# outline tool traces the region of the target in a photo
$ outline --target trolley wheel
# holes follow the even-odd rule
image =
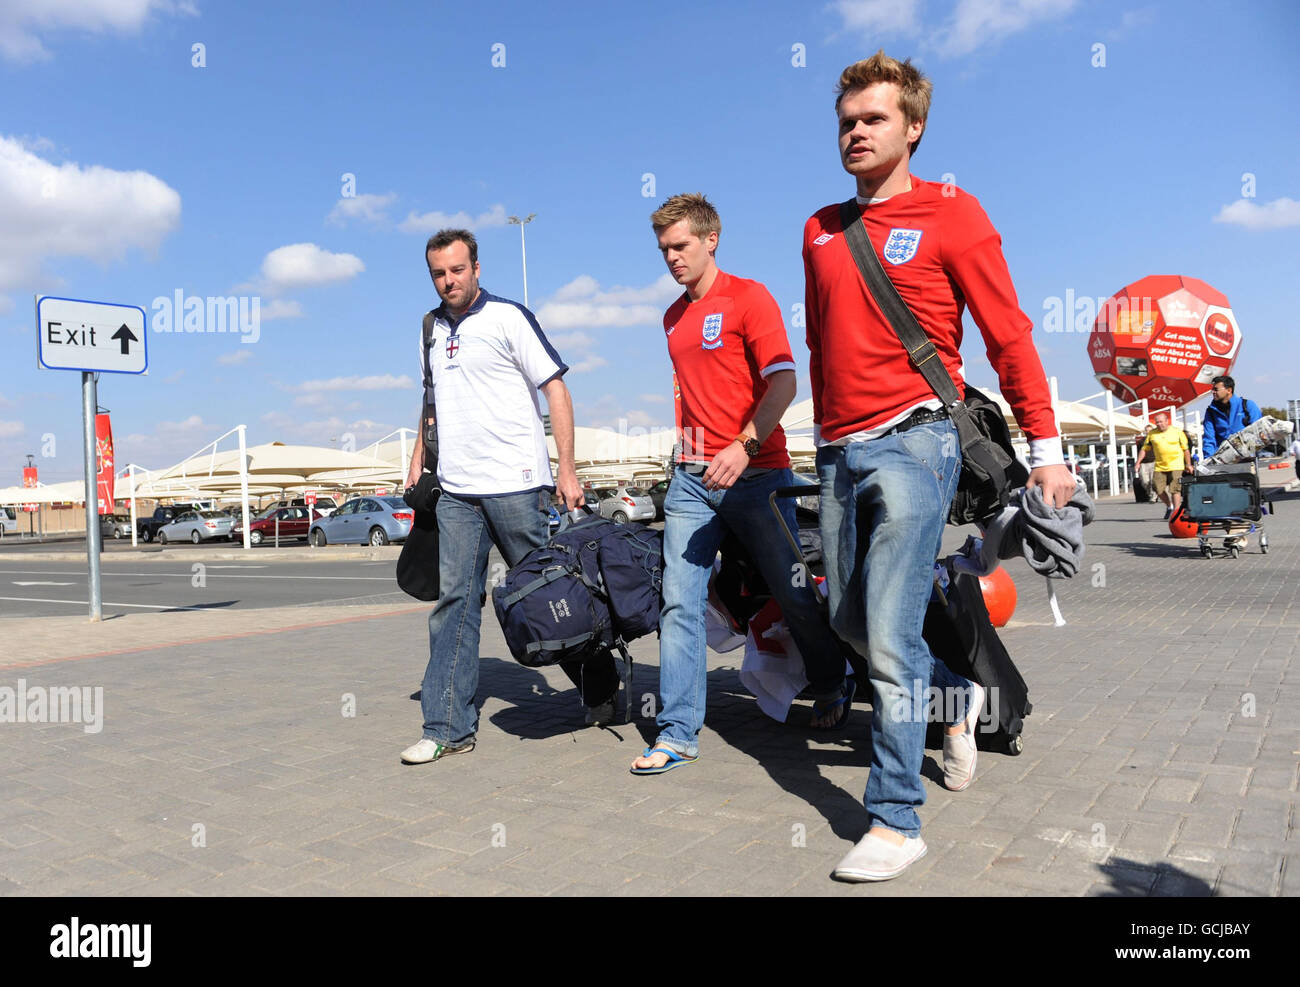
[[[1213,550],[1211,546],[1207,545],[1201,545],[1201,554],[1204,558],[1209,559],[1213,557]]]
[[[1229,553],[1234,560],[1240,557],[1241,550],[1239,546],[1234,543],[1229,549]]]
[[[1019,756],[1024,750],[1023,741],[1021,735],[1017,735],[1007,741],[1007,751],[1010,756]]]
[[[1261,553],[1267,554],[1268,550],[1268,541],[1266,535],[1261,533],[1259,543]]]

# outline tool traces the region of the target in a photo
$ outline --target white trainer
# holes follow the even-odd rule
[[[977,749],[975,739],[975,729],[983,709],[985,694],[984,688],[977,683],[973,683],[971,702],[961,733],[954,735],[944,734],[943,743],[944,786],[953,791],[961,791],[968,787],[973,780],[977,759]]]
[[[831,876],[838,880],[852,882],[873,882],[893,879],[926,854],[928,848],[920,836],[906,838],[902,844],[897,846],[883,838],[867,835],[862,838],[837,865]]]
[[[424,738],[402,752],[400,756],[402,761],[409,764],[418,764],[431,762],[445,756],[472,751],[474,747],[473,743],[460,747],[448,747],[430,739]]]

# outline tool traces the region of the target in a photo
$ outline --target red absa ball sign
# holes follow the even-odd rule
[[[1088,354],[1098,381],[1125,403],[1148,399],[1152,406],[1184,406],[1209,391],[1214,376],[1229,374],[1241,347],[1241,332],[1226,297],[1200,279],[1174,275],[1144,277],[1122,289],[1102,304],[1088,341]]]

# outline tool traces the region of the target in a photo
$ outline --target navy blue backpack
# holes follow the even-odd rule
[[[566,518],[548,544],[526,555],[492,591],[494,609],[513,657],[524,666],[541,667],[565,661],[587,661],[615,648],[623,658],[625,685],[630,689],[631,659],[624,644],[658,629],[662,587],[662,532],[635,525],[621,525],[597,516],[588,516],[573,524]]]

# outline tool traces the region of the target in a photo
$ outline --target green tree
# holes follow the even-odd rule
[[[1261,415],[1272,417],[1286,422],[1288,416],[1284,409],[1272,406],[1260,406]]]

